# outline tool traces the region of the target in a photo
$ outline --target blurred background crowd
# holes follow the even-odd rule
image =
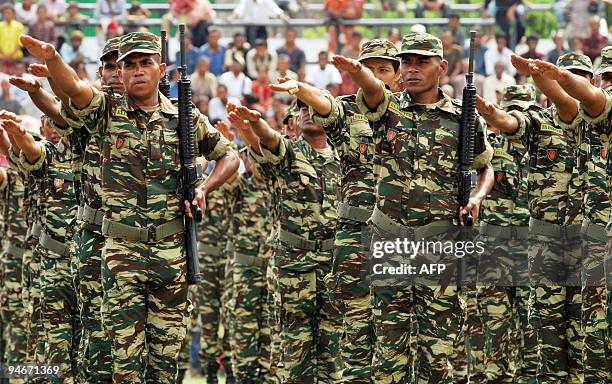
[[[498,102],[503,86],[525,82],[510,63],[511,53],[555,63],[558,57],[572,50],[587,54],[597,67],[600,48],[610,44],[611,0],[534,0],[527,2],[519,0],[383,0],[215,0],[83,0],[76,2],[61,0],[0,0],[2,19],[0,23],[0,108],[38,118],[40,113],[29,101],[27,94],[7,83],[8,75],[31,77],[26,68],[33,61],[19,45],[19,36],[24,33],[54,44],[66,62],[75,68],[80,77],[96,84],[97,58],[106,39],[137,30],[148,30],[157,34],[162,29],[170,30],[169,69],[172,96],[177,96],[177,24],[188,23],[186,65],[191,80],[194,104],[213,121],[227,120],[225,106],[229,102],[261,110],[272,127],[279,127],[292,96],[285,94],[274,94],[267,85],[285,76],[308,82],[335,95],[352,94],[357,89],[346,73],[341,73],[328,62],[335,53],[357,58],[362,43],[372,38],[386,38],[399,45],[403,34],[413,30],[427,31],[441,37],[445,57],[449,63],[447,75],[443,81],[443,90],[451,96],[460,97],[464,86],[469,42],[466,38],[470,29],[477,30],[475,58],[475,81],[479,95],[492,102]]]

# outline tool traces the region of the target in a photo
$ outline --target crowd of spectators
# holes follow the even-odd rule
[[[282,39],[282,45],[275,49],[270,48],[270,36],[266,27],[250,25],[243,31],[227,36],[227,29],[218,29],[213,25],[217,15],[208,0],[169,0],[169,12],[160,21],[165,29],[180,22],[189,23],[186,41],[186,64],[195,104],[214,121],[227,119],[225,108],[228,102],[248,105],[259,109],[273,126],[277,125],[293,96],[286,94],[274,94],[268,85],[283,77],[306,81],[335,95],[353,94],[357,89],[346,73],[342,73],[329,63],[334,52],[357,59],[361,44],[366,40],[358,27],[341,25],[337,19],[362,17],[364,0],[325,0],[322,12],[327,12],[328,44],[322,43],[315,60],[307,64],[307,55],[297,42],[299,31],[289,26],[274,30],[277,41]],[[599,16],[607,1],[584,0],[557,1],[554,10],[563,9],[557,15],[564,28],[556,30],[553,36],[523,35],[520,25],[526,9],[521,1],[483,1],[483,17],[496,17],[499,28],[487,27],[479,29],[475,44],[475,81],[478,93],[491,102],[498,102],[504,86],[528,81],[517,74],[510,61],[510,56],[515,53],[527,58],[542,59],[555,63],[558,57],[572,50],[583,52],[597,64],[600,49],[610,43],[606,21]],[[96,58],[84,47],[86,39],[81,27],[88,20],[77,3],[60,0],[23,0],[17,4],[4,1],[0,24],[0,109],[36,115],[26,93],[10,86],[5,75],[31,76],[26,70],[30,60],[19,44],[19,36],[25,33],[55,45],[65,61],[75,68],[81,78],[95,82],[92,66],[96,66]],[[435,31],[442,41],[445,58],[449,63],[447,74],[442,80],[443,90],[453,97],[461,97],[468,65],[467,28],[445,0],[416,0],[415,16],[437,14],[448,19],[448,24]],[[130,26],[125,20],[146,19],[152,12],[137,0],[97,0],[92,16],[98,23],[98,38],[88,38],[100,45],[107,39],[141,27]],[[289,21],[292,16],[304,17],[305,1],[236,0],[237,8],[227,14],[229,18],[256,21],[278,18]],[[176,97],[179,74],[176,68],[178,54],[169,65],[172,97]],[[381,36],[400,46],[402,31],[391,27]],[[383,0],[380,4],[383,9],[405,9],[408,2],[399,0]],[[410,28],[416,31],[426,31],[426,26],[418,24]]]

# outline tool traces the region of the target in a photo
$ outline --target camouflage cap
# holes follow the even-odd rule
[[[406,54],[414,54],[428,56],[438,56],[443,59],[443,52],[442,43],[440,39],[428,33],[412,32],[403,37],[401,45],[401,51],[395,55],[400,57]]]
[[[574,52],[571,52],[566,54],[559,57],[556,64],[558,67],[563,68],[567,70],[574,69],[585,71],[589,73],[593,74],[592,64],[591,60],[588,56]]]
[[[287,124],[289,119],[296,116],[299,112],[300,108],[298,105],[297,101],[296,101],[292,103],[292,104],[288,109],[283,118],[283,124]]]
[[[369,58],[379,58],[396,61],[399,61],[396,56],[398,52],[397,48],[394,44],[387,40],[381,39],[374,39],[364,43],[361,48],[361,51],[358,58],[358,61],[362,61]]]
[[[103,61],[105,57],[106,56],[111,53],[120,51],[119,50],[120,42],[121,37],[114,37],[116,38],[109,39],[104,46],[100,57],[100,61]]]
[[[511,106],[517,106],[523,109],[525,109],[536,102],[536,91],[534,86],[530,84],[524,84],[520,85],[514,85],[508,86],[504,88],[503,97],[501,103],[501,107],[505,109]]]
[[[117,61],[120,61],[126,58],[129,54],[136,53],[157,54],[161,55],[161,45],[160,38],[155,34],[148,32],[132,32],[121,37],[119,47],[119,56]]]
[[[612,72],[612,46],[607,46],[602,49],[601,54],[601,62],[596,72],[597,75],[600,75],[606,73]]]

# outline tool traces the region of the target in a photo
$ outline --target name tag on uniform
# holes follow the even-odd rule
[[[543,133],[545,133],[563,136],[563,130],[559,128],[556,128],[551,125],[546,124],[542,124],[541,127],[540,131]]]
[[[353,113],[352,120],[354,122],[363,122],[367,123],[368,121],[367,117],[366,116],[362,114],[356,114],[358,113],[354,114]]]
[[[413,120],[413,114],[412,112],[404,111],[400,108],[398,104],[394,102],[390,102],[388,108],[390,110],[394,113],[407,119]]]
[[[113,116],[116,117],[124,119],[126,119],[127,121],[128,117],[127,112],[123,109],[118,109],[114,110]]]
[[[512,156],[509,153],[502,149],[495,149],[494,153],[494,157],[497,157],[506,159],[510,161],[512,161],[514,160]]]

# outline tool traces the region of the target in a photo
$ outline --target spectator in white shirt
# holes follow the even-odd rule
[[[231,124],[227,118],[227,111],[226,107],[228,102],[237,105],[241,104],[239,99],[228,95],[228,88],[222,84],[218,84],[216,92],[217,96],[209,101],[208,106],[208,116],[209,120],[213,125],[216,120],[220,120],[224,121],[229,124]]]
[[[321,51],[318,56],[318,66],[309,68],[306,77],[306,82],[313,84],[316,87],[320,89],[325,90],[329,84],[339,84],[343,81],[340,73],[335,66],[329,64],[328,51]]]
[[[497,49],[488,49],[484,55],[485,63],[486,75],[492,75],[494,72],[494,68],[497,62],[500,61],[504,62],[505,72],[513,77],[516,73],[516,70],[512,64],[510,58],[513,53],[507,46],[507,38],[505,34],[500,33],[496,35]]]
[[[230,68],[230,71],[223,73],[219,78],[219,84],[224,84],[227,88],[228,95],[239,99],[244,95],[251,93],[251,89],[252,83],[251,79],[246,76],[243,71],[244,69],[244,63],[240,57],[235,57]]]
[[[277,4],[272,0],[241,0],[237,7],[233,12],[230,17],[239,19],[243,21],[255,25],[247,25],[245,28],[245,34],[248,42],[253,46],[257,38],[267,39],[268,36],[266,27],[261,25],[256,24],[278,17],[288,22],[289,18]]]
[[[248,76],[252,79],[257,79],[259,68],[263,67],[272,68],[276,68],[278,59],[277,53],[274,51],[269,51],[267,47],[267,43],[265,39],[256,39],[254,48],[247,52],[246,57],[246,64]]]
[[[28,26],[36,22],[37,18],[36,12],[37,8],[37,4],[33,4],[33,0],[23,0],[22,2],[15,5],[16,19],[20,22],[26,26]]]
[[[216,95],[217,81],[216,77],[209,71],[209,61],[207,57],[203,56],[198,59],[196,69],[191,76],[191,80],[192,94],[194,98],[206,97],[210,100]]]
[[[495,64],[494,68],[495,74],[489,76],[484,80],[483,87],[483,98],[489,102],[497,104],[498,100],[497,101],[496,90],[505,88],[505,87],[516,84],[515,79],[511,76],[505,73],[505,63],[499,59]]]
[[[65,0],[41,0],[38,5],[44,5],[46,6],[49,18],[53,21],[57,21],[66,13],[67,7]]]

